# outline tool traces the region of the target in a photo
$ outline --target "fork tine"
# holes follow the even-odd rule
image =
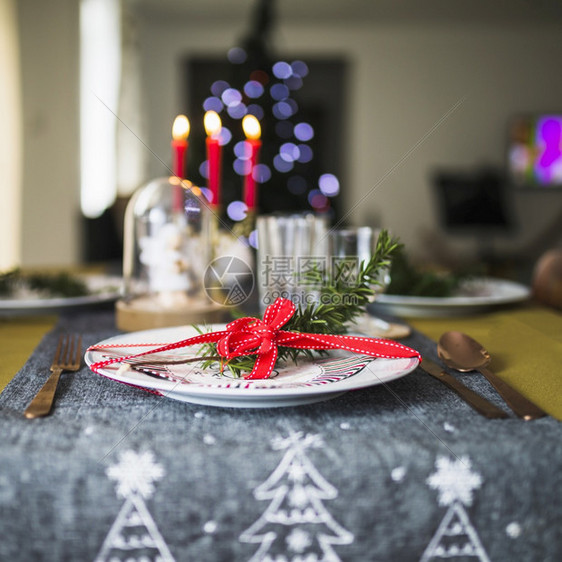
[[[74,356],[73,363],[74,364],[79,364],[81,360],[81,353],[82,337],[78,336],[76,343]]]
[[[71,357],[73,352],[73,348],[74,340],[73,335],[67,334],[65,341],[64,347],[64,351],[62,355],[60,363],[64,365],[68,365],[71,361]]]
[[[68,334],[66,339],[65,346],[64,354],[61,362],[65,367],[70,365],[72,361],[74,342],[74,336],[69,334]]]
[[[72,347],[72,337],[71,335],[67,335],[65,342],[64,352],[63,357],[63,361],[65,364],[69,362],[70,355]]]
[[[58,341],[57,347],[53,361],[53,363],[58,363],[60,359],[61,355],[62,348],[65,341],[65,336],[61,335]]]

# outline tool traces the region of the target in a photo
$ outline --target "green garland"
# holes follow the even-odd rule
[[[359,316],[365,313],[367,304],[373,300],[375,288],[381,285],[381,274],[390,267],[393,255],[401,248],[401,244],[389,235],[386,230],[382,230],[377,240],[375,251],[368,261],[360,263],[352,279],[345,274],[347,265],[345,261],[335,263],[335,270],[330,272],[313,269],[304,274],[303,285],[319,291],[319,301],[306,306],[298,305],[296,313],[283,328],[285,330],[321,334],[345,334]],[[235,358],[227,362],[221,362],[221,370],[227,368],[235,378],[252,370],[255,360],[252,356]],[[319,352],[280,347],[278,360],[297,362],[299,358],[312,356]],[[214,357],[204,362],[203,367],[207,367],[215,363],[216,351],[216,343],[204,344],[201,349],[203,356]]]
[[[451,272],[438,272],[418,267],[412,264],[404,251],[399,251],[393,258],[390,273],[390,283],[384,293],[391,295],[428,297],[436,297],[443,298],[453,296],[462,283],[480,272],[476,269]]]
[[[89,291],[87,285],[81,280],[65,272],[49,274],[50,273],[24,273],[19,269],[14,269],[0,274],[0,297],[9,298],[18,292],[18,290],[25,289],[37,292],[41,295],[47,297],[74,297],[88,295]]]

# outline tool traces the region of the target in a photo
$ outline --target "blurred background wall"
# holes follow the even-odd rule
[[[79,3],[68,0],[49,0],[45,2],[24,0],[16,2],[19,22],[18,28],[20,51],[21,98],[23,110],[23,184],[21,194],[21,245],[19,250],[21,265],[66,264],[77,262],[80,258],[79,155],[79,33],[78,23]]]
[[[0,113],[2,117],[3,133],[0,137],[0,233],[0,270],[11,267],[19,261],[21,202],[21,159],[22,155],[21,136],[22,122],[19,65],[19,50],[17,30],[17,14],[15,2],[11,0],[0,0],[0,71],[2,78],[0,82]]]
[[[280,56],[343,58],[348,63],[347,106],[342,108],[348,119],[340,134],[345,153],[345,172],[341,187],[342,207],[348,223],[380,224],[399,236],[411,253],[421,258],[443,245],[449,254],[473,256],[479,243],[473,237],[446,235],[439,225],[431,175],[436,168],[472,169],[485,164],[503,170],[506,160],[507,127],[511,117],[522,112],[562,111],[562,10],[549,2],[499,2],[453,3],[449,1],[313,0],[304,2],[278,0],[274,47]],[[21,0],[17,3],[23,111],[23,167],[20,260],[23,265],[76,263],[83,259],[79,199],[79,3],[73,0]],[[136,128],[146,153],[146,179],[166,174],[163,163],[169,163],[170,126],[175,115],[186,105],[185,79],[181,70],[187,56],[223,56],[245,32],[254,2],[233,0],[220,1],[141,0],[124,4],[134,18],[140,57],[143,112]],[[508,255],[538,251],[538,246],[559,244],[562,191],[512,190],[513,209],[518,228],[510,234],[497,236],[493,242],[496,253]],[[548,241],[542,236],[548,227]]]

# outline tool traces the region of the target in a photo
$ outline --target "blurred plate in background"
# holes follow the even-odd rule
[[[472,314],[483,312],[496,308],[517,304],[529,300],[531,292],[529,288],[523,285],[512,281],[492,278],[474,278],[462,284],[452,297],[428,297],[393,295],[380,294],[369,308],[374,313],[378,311],[397,316],[416,317],[442,317]]]
[[[72,297],[52,297],[46,298],[28,293],[23,296],[11,298],[0,298],[0,316],[9,316],[47,314],[57,313],[70,308],[98,306],[107,303],[115,302],[120,295],[122,281],[122,277],[96,274],[75,275],[85,282],[90,292],[88,295]]]

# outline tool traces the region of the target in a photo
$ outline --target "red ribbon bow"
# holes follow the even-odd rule
[[[297,310],[295,306],[289,299],[279,298],[267,308],[262,319],[247,317],[235,320],[226,325],[225,330],[203,334],[196,336],[136,355],[111,359],[93,364],[90,368],[95,372],[109,364],[148,354],[204,343],[217,342],[217,353],[227,361],[235,357],[256,354],[257,358],[252,371],[245,379],[264,379],[270,376],[278,356],[278,346],[300,349],[315,349],[319,350],[342,349],[381,358],[422,358],[418,352],[399,343],[389,340],[355,336],[303,333],[281,330],[279,329],[287,323]]]

